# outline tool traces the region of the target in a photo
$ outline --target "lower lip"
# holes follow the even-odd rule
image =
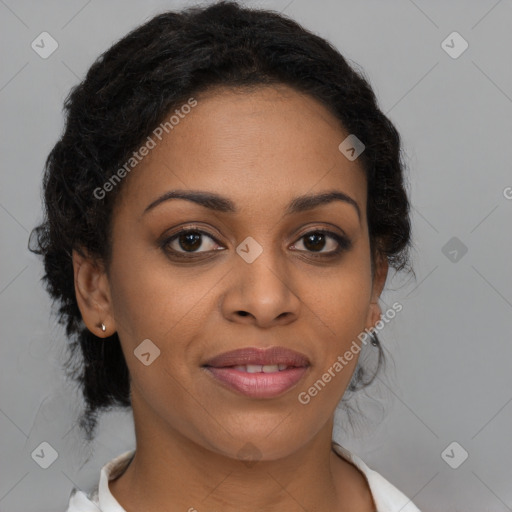
[[[212,376],[226,386],[252,398],[271,398],[276,397],[295,386],[302,378],[307,371],[307,367],[297,367],[272,373],[248,373],[229,367],[220,368],[212,367],[206,367]]]

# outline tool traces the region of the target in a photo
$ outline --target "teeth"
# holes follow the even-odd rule
[[[262,372],[263,367],[264,368],[262,365],[246,365],[246,372],[249,373],[257,373]]]
[[[232,367],[236,370],[248,373],[273,373],[285,370],[289,366],[285,364],[279,364],[277,365],[239,365]]]

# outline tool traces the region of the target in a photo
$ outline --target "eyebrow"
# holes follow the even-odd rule
[[[150,203],[145,209],[141,216],[142,216],[162,203],[172,199],[182,199],[190,201],[212,210],[224,213],[237,213],[238,211],[234,203],[230,199],[215,193],[195,190],[190,191],[182,190],[173,190],[165,193]],[[361,220],[361,211],[357,202],[350,196],[338,190],[332,190],[316,194],[307,194],[294,198],[287,206],[285,212],[285,216],[310,210],[316,207],[328,204],[334,201],[341,201],[353,206],[357,213],[360,222]]]

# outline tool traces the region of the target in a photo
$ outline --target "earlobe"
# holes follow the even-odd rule
[[[73,249],[72,254],[72,258],[74,273],[74,282],[76,299],[84,322],[88,329],[97,336],[102,337],[110,336],[115,330],[114,320],[112,314],[108,280],[106,273],[102,264],[96,259],[89,257],[86,252],[82,251],[84,255]]]

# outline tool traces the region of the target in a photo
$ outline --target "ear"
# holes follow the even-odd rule
[[[388,261],[386,257],[378,254],[376,258],[373,280],[372,290],[369,311],[368,309],[367,323],[366,328],[370,329],[374,327],[381,317],[382,311],[378,302],[386,281],[389,267]]]
[[[74,283],[77,302],[84,322],[88,329],[94,334],[99,337],[107,337],[112,335],[115,331],[115,321],[112,312],[110,289],[107,275],[101,262],[88,256],[87,251],[81,249],[82,254],[74,249],[72,252],[72,259],[74,271]],[[105,332],[102,331],[101,322],[106,326]]]

